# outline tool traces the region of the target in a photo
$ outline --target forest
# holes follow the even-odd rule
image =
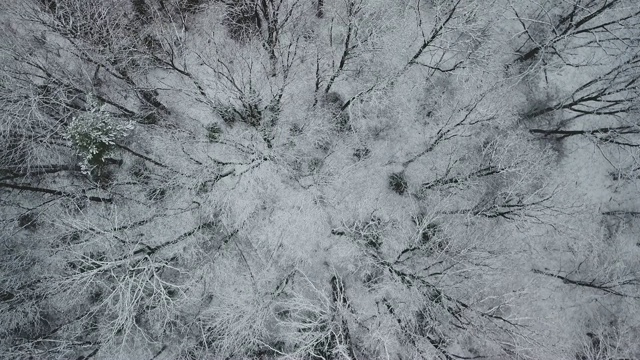
[[[149,360],[254,359],[349,360],[467,359],[640,360],[640,2],[633,0],[0,0],[0,359]]]

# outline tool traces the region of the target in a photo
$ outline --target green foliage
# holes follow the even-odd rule
[[[82,158],[81,166],[84,173],[88,173],[94,168],[103,166],[106,158],[115,145],[115,141],[119,140],[126,136],[133,127],[131,122],[123,124],[114,119],[105,109],[105,105],[100,103],[93,97],[88,97],[89,109],[73,119],[67,130],[67,138],[72,142],[72,146]]]

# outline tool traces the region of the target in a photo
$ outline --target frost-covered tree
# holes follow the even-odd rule
[[[82,171],[87,173],[94,169],[98,170],[105,165],[107,157],[116,145],[116,141],[122,140],[133,128],[133,123],[120,123],[116,120],[112,118],[111,114],[105,110],[106,104],[100,104],[94,97],[90,96],[87,100],[87,111],[82,113],[72,119],[67,131],[67,137],[71,142],[73,147],[80,156],[82,160],[80,164]]]
[[[636,109],[636,5],[628,1],[555,3],[524,0],[385,1],[371,0],[105,1],[37,0],[1,5],[0,20],[6,36],[0,38],[0,351],[2,358],[187,359],[441,359],[478,358],[583,359],[637,356],[633,342],[638,322],[632,311],[638,295],[634,199],[621,208],[604,201],[580,202],[584,195],[621,198],[638,182],[634,116]],[[594,165],[611,183],[584,191],[578,166],[585,143],[602,152],[614,169]],[[561,80],[559,72],[574,68],[583,71],[570,82]]]

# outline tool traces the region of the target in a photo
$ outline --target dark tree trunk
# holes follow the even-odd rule
[[[324,0],[318,0],[317,4],[317,8],[316,15],[318,18],[323,18],[324,16]]]
[[[513,62],[525,62],[534,58],[539,53],[542,48],[540,47],[535,47],[527,52],[527,53],[521,55]]]

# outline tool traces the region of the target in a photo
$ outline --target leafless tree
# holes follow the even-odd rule
[[[565,190],[554,182],[554,155],[539,137],[592,139],[599,149],[624,148],[625,154],[612,161],[620,194],[636,182],[637,53],[633,37],[637,12],[631,3],[580,1],[552,9],[551,3],[464,0],[384,2],[369,0],[244,0],[230,1],[158,0],[45,0],[3,5],[0,58],[0,358],[107,358],[117,356],[160,358],[432,358],[436,359],[537,357],[538,353],[518,348],[523,343],[538,345],[548,339],[528,327],[534,322],[515,307],[527,301],[528,290],[511,272],[612,298],[637,300],[636,261],[600,244],[555,268],[508,269],[515,234],[523,237],[529,229],[557,231],[566,205],[556,198]],[[542,105],[524,111],[512,99],[522,83],[561,67],[586,66],[597,74]],[[524,65],[515,78],[501,66],[483,67],[503,55],[493,5],[506,5],[522,32],[509,41],[523,47],[509,60],[511,69]],[[609,245],[631,239],[637,208],[600,208]],[[633,331],[611,326],[622,331],[592,330],[580,355],[616,354],[613,340]],[[611,65],[590,60],[581,50],[617,58]]]

